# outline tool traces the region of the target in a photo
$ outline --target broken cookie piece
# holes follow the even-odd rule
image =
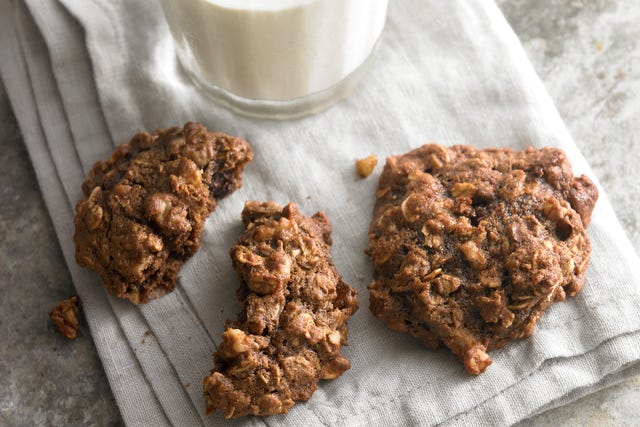
[[[221,133],[208,132],[202,124],[188,123],[182,128],[175,127],[151,133],[141,132],[134,136],[129,143],[119,146],[107,161],[96,163],[82,186],[84,197],[76,206],[75,226],[76,262],[98,272],[107,290],[119,298],[127,298],[137,304],[165,295],[173,290],[183,263],[198,250],[206,218],[214,209],[217,202],[240,186],[242,169],[254,157],[250,145],[244,140]]]
[[[49,316],[57,327],[61,335],[68,339],[75,339],[78,334],[78,299],[75,295],[62,301],[49,312]]]
[[[298,401],[307,401],[316,389],[319,379],[335,379],[350,367],[349,361],[341,352],[341,347],[347,344],[347,320],[358,308],[358,292],[344,282],[334,266],[330,253],[331,227],[327,218],[321,211],[311,217],[303,216],[293,202],[283,208],[272,202],[247,202],[242,214],[246,230],[230,251],[234,267],[240,275],[241,285],[237,293],[242,309],[236,321],[228,324],[214,358],[215,366],[210,375],[204,379],[204,393],[208,414],[220,408],[228,419],[252,414],[261,416],[285,413]]]
[[[413,335],[433,349],[443,342],[473,375],[483,372],[493,362],[486,352],[504,346],[509,340],[525,338],[533,333],[536,322],[550,304],[576,294],[583,285],[591,250],[590,242],[585,231],[598,195],[596,187],[586,176],[575,177],[563,152],[559,149],[547,148],[516,151],[507,148],[479,150],[468,146],[445,147],[431,144],[388,159],[380,179],[369,235],[369,252],[375,268],[375,279],[370,285],[370,310],[374,315],[383,319],[391,329]]]

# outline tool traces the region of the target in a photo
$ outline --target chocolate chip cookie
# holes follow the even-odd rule
[[[79,264],[90,268],[98,273],[108,291],[120,298],[127,298],[136,304],[160,297],[173,290],[183,262],[194,254],[199,246],[205,220],[214,209],[217,202],[240,186],[242,169],[254,157],[250,145],[244,140],[221,133],[210,132],[200,123],[188,123],[182,128],[176,127],[151,133],[141,132],[134,136],[129,143],[119,146],[107,161],[96,163],[82,186],[84,197],[76,206],[74,242],[76,246],[76,259]]]
[[[240,275],[241,285],[236,294],[243,308],[236,321],[228,323],[217,351],[214,355],[215,367],[204,381],[204,393],[208,414],[220,408],[228,419],[249,415],[268,415],[286,413],[295,402],[308,400],[316,389],[319,379],[335,379],[351,366],[341,352],[341,346],[347,345],[347,320],[358,308],[357,292],[343,281],[333,264],[330,251],[331,239],[331,226],[326,216],[320,211],[312,217],[303,216],[293,202],[283,208],[272,202],[247,202],[242,214],[246,230],[230,251],[234,267]]]
[[[370,310],[374,315],[383,319],[391,329],[411,334],[433,349],[443,342],[473,375],[481,373],[493,362],[486,352],[504,346],[507,341],[530,336],[538,319],[550,304],[576,294],[582,287],[592,247],[585,231],[598,195],[596,187],[586,176],[575,177],[563,152],[559,149],[547,148],[516,151],[507,148],[479,150],[468,146],[445,147],[431,144],[402,155],[388,158],[380,179],[369,236],[369,252],[375,268],[375,279],[370,285]]]

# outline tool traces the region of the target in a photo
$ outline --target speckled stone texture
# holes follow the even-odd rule
[[[24,146],[4,91],[0,87],[0,163],[2,171],[0,177],[0,343],[0,425],[21,426],[44,425],[121,425],[122,422],[83,318],[78,339],[69,343],[57,333],[46,313],[54,304],[73,293],[73,288]],[[640,1],[634,0],[497,0],[545,83],[583,154],[589,161],[612,203],[636,250],[640,253],[640,214],[637,199],[640,194],[640,67]],[[637,425],[640,405],[640,377],[634,377],[619,385],[588,396],[564,407],[550,411],[522,424],[529,426],[589,425]]]
[[[63,259],[51,221],[41,196],[33,170],[3,87],[0,84],[0,164],[2,168],[0,175],[0,344],[0,426],[103,426],[123,424],[86,323],[81,314],[79,338],[69,341],[60,335],[48,315],[49,310],[60,301],[75,293],[70,276]]]

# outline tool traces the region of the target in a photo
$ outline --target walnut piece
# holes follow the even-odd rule
[[[68,339],[75,339],[78,334],[78,299],[75,295],[62,301],[49,312],[49,316],[57,327],[60,333],[61,334]]]
[[[237,293],[243,309],[235,322],[228,322],[219,347],[214,356],[215,367],[204,381],[204,393],[208,414],[220,408],[228,419],[249,415],[268,415],[284,413],[298,401],[307,401],[316,389],[320,379],[335,379],[350,368],[350,363],[341,352],[341,347],[347,344],[347,320],[358,308],[357,292],[343,281],[332,261],[330,252],[331,228],[327,217],[320,212],[311,217],[303,216],[292,202],[283,208],[272,202],[247,202],[242,214],[246,230],[230,251],[233,263],[241,278],[241,286]]]
[[[360,177],[365,178],[371,175],[376,166],[378,161],[376,155],[371,155],[365,158],[356,160],[356,172]]]

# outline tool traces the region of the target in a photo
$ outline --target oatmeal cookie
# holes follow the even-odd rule
[[[425,145],[406,154],[388,158],[376,195],[377,199],[369,232],[369,253],[375,267],[375,279],[370,285],[370,312],[384,320],[391,329],[411,334],[433,349],[443,342],[473,375],[483,372],[492,362],[486,351],[503,347],[507,341],[530,336],[538,319],[550,304],[576,294],[583,284],[592,246],[585,231],[598,195],[596,187],[586,176],[575,178],[563,151],[554,148],[530,149],[520,152],[505,148],[480,150],[467,146],[444,147],[437,145]]]
[[[358,308],[357,291],[345,283],[333,264],[330,253],[331,227],[327,218],[321,211],[310,217],[302,215],[293,202],[283,208],[272,202],[247,202],[242,214],[246,230],[230,251],[234,266],[241,278],[241,285],[236,294],[243,308],[236,321],[228,323],[217,351],[214,355],[215,366],[210,375],[204,379],[204,393],[208,414],[220,408],[228,419],[249,415],[268,415],[286,413],[295,401],[307,401],[316,389],[319,379],[335,379],[351,366],[341,351],[341,346],[347,345],[347,320]]]
[[[115,296],[128,299],[137,304],[165,295],[173,290],[183,262],[194,254],[199,246],[205,220],[218,201],[240,186],[242,169],[254,157],[250,146],[245,140],[220,133],[209,132],[199,123],[188,123],[182,128],[176,127],[152,133],[142,132],[134,136],[129,143],[119,146],[107,161],[96,163],[82,186],[84,197],[76,206],[74,239],[78,264],[91,268],[100,275],[105,286]]]

